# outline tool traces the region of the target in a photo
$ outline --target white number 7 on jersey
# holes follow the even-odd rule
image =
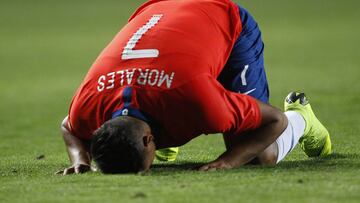
[[[155,49],[148,49],[134,50],[135,47],[138,42],[147,31],[148,31],[157,24],[162,17],[164,15],[160,14],[156,14],[158,15],[153,15],[149,21],[143,26],[137,30],[130,39],[124,49],[122,53],[122,60],[132,59],[147,58],[155,58],[159,56],[159,50]]]

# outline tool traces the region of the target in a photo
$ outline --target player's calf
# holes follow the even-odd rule
[[[259,165],[268,166],[272,166],[276,165],[277,161],[278,153],[278,148],[276,142],[275,142],[269,146],[254,159],[250,162],[248,163],[251,165]]]

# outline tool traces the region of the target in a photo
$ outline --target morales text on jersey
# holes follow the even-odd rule
[[[110,72],[104,75],[99,76],[98,80],[97,91],[100,92],[112,89],[126,85],[132,85],[136,84],[145,86],[145,85],[161,87],[171,88],[171,86],[175,76],[175,72],[167,73],[163,70],[153,69],[145,68],[147,69],[139,68],[128,68],[130,69],[125,69],[117,71]]]

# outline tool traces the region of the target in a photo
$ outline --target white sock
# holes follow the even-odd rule
[[[300,138],[304,133],[305,127],[306,124],[304,119],[301,115],[300,113],[293,111],[284,112],[288,119],[288,125],[284,132],[280,135],[276,141],[278,148],[278,152],[277,163],[279,163],[288,154],[294,149],[298,142]]]

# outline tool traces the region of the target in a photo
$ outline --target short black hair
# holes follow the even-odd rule
[[[93,134],[90,150],[92,158],[96,163],[99,169],[104,173],[108,173],[112,174],[117,173],[137,173],[143,169],[144,155],[144,147],[142,141],[142,136],[144,133],[144,128],[138,120],[127,116],[120,116],[106,122],[98,129]]]

